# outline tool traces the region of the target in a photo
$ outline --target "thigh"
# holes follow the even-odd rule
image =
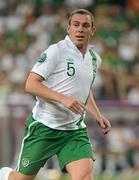
[[[70,163],[66,165],[66,169],[69,174],[70,175],[72,180],[93,180],[93,163],[92,159],[86,158],[82,159],[76,161],[70,162]]]
[[[89,141],[88,136],[86,130],[87,129],[84,129],[80,130],[72,132],[72,136],[70,136],[64,145],[60,150],[57,155],[58,155],[58,158],[61,170],[64,172],[66,172],[66,165],[74,161],[75,161],[86,158],[93,160],[95,160],[95,156],[93,152],[93,148]]]
[[[58,132],[47,127],[41,123],[37,121],[36,121],[30,116],[27,121],[26,126],[24,137],[22,142],[21,151],[19,157],[18,163],[16,169],[19,172],[26,175],[36,175],[40,168],[43,167],[47,160],[59,151],[60,145],[60,141],[58,141],[59,138]]]

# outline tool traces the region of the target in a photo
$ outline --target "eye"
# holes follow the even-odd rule
[[[77,23],[73,23],[73,26],[78,27],[80,25]]]
[[[85,23],[83,26],[86,28],[88,28],[92,26],[88,23]]]

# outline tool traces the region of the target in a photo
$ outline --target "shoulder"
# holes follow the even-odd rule
[[[39,55],[38,60],[39,63],[46,62],[48,62],[48,60],[51,61],[49,60],[53,61],[52,60],[57,58],[57,53],[58,55],[56,44],[52,44],[54,45],[51,45]]]
[[[61,52],[61,50],[66,49],[66,44],[65,40],[62,40],[58,42],[49,46],[48,49],[47,49],[44,51],[45,53],[48,52],[53,54]]]
[[[62,50],[67,49],[67,43],[65,39],[60,41],[56,44],[58,49],[58,50]]]
[[[60,58],[63,53],[64,51],[65,53],[64,49],[66,48],[66,40],[64,40],[66,39],[62,40],[56,43],[49,45],[49,47],[43,51],[40,55],[38,59],[38,62],[43,62],[47,60],[48,63],[48,59],[49,60],[53,61],[52,60],[56,62],[60,60],[62,58]]]
[[[45,53],[52,53],[52,54],[56,52],[57,52],[57,45],[55,44],[53,44],[49,46],[44,52]]]
[[[58,55],[58,49],[56,44],[53,44],[51,45],[45,50],[41,53],[40,57],[44,56],[44,55],[49,59],[56,58]]]

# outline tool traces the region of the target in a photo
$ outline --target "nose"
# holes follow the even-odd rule
[[[79,33],[80,32],[83,32],[83,26],[81,24],[78,28]]]

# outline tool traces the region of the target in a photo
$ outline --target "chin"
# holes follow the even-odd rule
[[[75,45],[79,48],[83,47],[84,45],[84,43],[82,42],[76,42]]]

